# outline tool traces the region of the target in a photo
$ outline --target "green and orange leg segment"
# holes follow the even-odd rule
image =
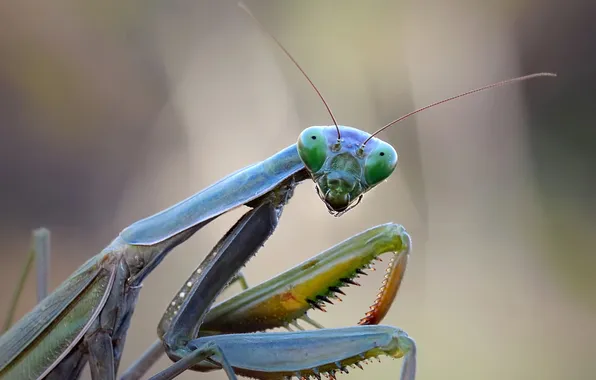
[[[295,267],[259,285],[253,287],[213,307],[207,315],[200,329],[200,336],[223,334],[244,333],[262,331],[295,324],[299,318],[320,328],[306,313],[311,309],[324,310],[336,298],[345,294],[341,288],[351,285],[358,285],[355,279],[367,269],[371,268],[375,260],[380,260],[380,256],[386,253],[394,254],[377,298],[370,310],[359,324],[378,324],[387,313],[396,295],[404,275],[407,261],[411,247],[411,238],[402,226],[393,223],[389,223],[372,228],[344,241]]]

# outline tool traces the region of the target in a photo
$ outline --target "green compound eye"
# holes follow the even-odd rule
[[[321,169],[326,159],[328,150],[326,136],[325,136],[321,127],[309,127],[302,132],[299,137],[297,147],[299,155],[301,159],[309,171],[314,173]]]
[[[377,147],[373,149],[366,160],[364,170],[366,180],[369,185],[375,185],[388,178],[392,173],[396,167],[398,158],[395,149],[390,145],[384,142],[380,141]]]

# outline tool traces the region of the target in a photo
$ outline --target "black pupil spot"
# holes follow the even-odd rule
[[[311,135],[311,139],[316,140],[317,137],[313,135],[312,137]]]
[[[384,152],[380,152],[380,156],[384,156],[386,154]]]

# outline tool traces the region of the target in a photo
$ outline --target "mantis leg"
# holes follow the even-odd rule
[[[240,286],[242,291],[248,290],[250,287],[247,281],[245,276],[242,272],[238,272],[238,273],[232,280],[228,285],[228,287],[237,282],[238,282]],[[300,318],[304,321],[308,323],[312,326],[316,328],[324,328],[323,326],[311,318],[306,313]],[[305,329],[296,322],[298,321],[293,321],[288,323],[290,324],[283,327],[287,330],[292,331],[290,325],[294,326],[297,330],[303,330]],[[151,350],[153,346],[148,349]]]
[[[191,337],[185,341],[192,339],[197,333],[204,316],[217,296],[228,284],[227,279],[233,278],[232,282],[239,281],[242,287],[247,286],[246,280],[242,281],[243,275],[236,271],[253,256],[263,243],[271,234],[277,225],[279,211],[272,203],[265,203],[247,212],[228,232],[217,244],[200,266],[196,269],[186,284],[191,284],[184,302],[177,306],[173,300],[158,328],[158,335],[164,339],[164,343],[158,340],[123,374],[122,380],[130,380],[140,378],[162,354],[165,346],[167,351],[172,351],[171,347],[178,347],[173,343],[178,339],[184,343],[184,338],[173,338],[175,322],[180,323],[176,317],[189,310],[194,313],[191,319],[184,319],[186,335],[190,329]],[[195,359],[190,355],[185,361],[203,360],[219,352],[216,347],[208,346],[205,350],[196,352],[200,359]],[[207,274],[219,272],[218,276],[212,280]],[[181,290],[179,296],[186,296]],[[193,350],[188,350],[187,354],[191,354]],[[166,370],[165,375],[172,373]],[[211,291],[205,292],[205,287]],[[170,371],[176,372],[176,367]],[[185,367],[182,363],[177,365]],[[197,332],[192,332],[193,327]]]
[[[359,324],[376,324],[380,323],[392,304],[404,277],[407,259],[411,248],[411,238],[402,226],[392,223],[387,223],[362,232],[331,247],[323,252],[261,284],[257,285],[218,304],[211,308],[201,325],[199,336],[240,333],[249,333],[287,326],[300,319],[312,324],[306,313],[310,311],[326,311],[326,307],[347,294],[342,289],[351,285],[357,285],[358,276],[366,274],[366,270],[374,269],[374,263],[381,260],[380,255],[392,254],[381,288],[374,303]]]
[[[395,327],[376,325],[365,325],[345,328],[276,333],[231,334],[205,337],[190,341],[186,346],[193,351],[165,371],[154,377],[150,380],[169,380],[203,360],[209,358],[225,370],[230,380],[236,380],[236,374],[256,379],[281,378],[308,378],[312,376],[320,379],[322,374],[329,374],[333,379],[337,371],[347,373],[349,366],[361,367],[360,362],[381,355],[404,359],[400,380],[414,380],[416,372],[416,343],[405,332]]]
[[[186,346],[188,342],[198,335],[199,328],[205,316],[215,299],[243,265],[256,253],[273,232],[277,225],[282,206],[269,202],[265,202],[246,213],[228,232],[218,243],[188,281],[187,291],[179,293],[180,304],[173,302],[164,315],[158,329],[168,356],[175,361],[183,360],[181,364],[177,363],[157,376],[157,378],[171,378],[173,373],[177,374],[196,361],[202,361],[213,356],[219,357],[225,368],[225,361],[216,345],[210,344],[203,346]],[[233,377],[233,371],[229,373]]]
[[[135,380],[141,378],[159,358],[163,355],[164,351],[163,343],[158,338],[131,366],[122,376],[120,380]],[[242,272],[238,272],[226,287],[229,287],[238,282],[243,291],[249,289],[249,286],[245,276]],[[313,320],[305,313],[302,319],[314,326],[318,328],[324,328],[319,324]],[[197,360],[189,357],[184,360],[192,362]],[[296,324],[292,324],[301,330],[303,329],[300,326]],[[192,282],[192,275],[191,278],[185,283]],[[289,326],[284,327],[291,332]],[[180,292],[184,291],[183,287]],[[162,372],[159,376],[163,376]],[[197,268],[195,272],[199,269]]]
[[[201,325],[200,338],[189,341],[184,348],[168,354],[177,363],[152,379],[170,379],[187,369],[206,371],[224,368],[232,380],[228,366],[237,374],[250,377],[268,379],[296,376],[300,377],[317,376],[321,373],[333,374],[337,370],[352,364],[358,366],[360,361],[383,354],[395,357],[406,357],[402,378],[406,380],[415,379],[415,343],[406,333],[396,328],[384,326],[360,326],[344,329],[330,329],[311,331],[283,333],[247,333],[282,326],[302,317],[309,308],[323,309],[323,305],[316,302],[330,302],[333,293],[345,294],[338,287],[356,283],[352,279],[358,275],[382,254],[392,252],[394,256],[376,301],[363,324],[378,323],[385,314],[397,292],[405,271],[405,262],[411,247],[411,239],[403,227],[390,223],[367,230],[341,243],[264,283],[237,295],[211,309]]]
[[[245,276],[242,272],[238,272],[230,282],[227,287],[232,285],[237,282],[238,282],[240,286],[242,291],[247,291],[250,287],[247,281]],[[316,328],[325,328],[315,320],[309,317],[306,312],[300,319],[301,319],[312,326]],[[303,330],[305,329],[296,322],[298,321],[292,321],[287,323],[289,324],[282,327],[289,331],[294,331],[290,327],[290,325],[295,327],[298,330]],[[147,350],[149,351],[153,349],[153,345]]]
[[[164,353],[163,343],[158,339],[151,344],[151,345],[126,371],[121,377],[120,380],[133,380],[138,379],[144,375],[150,368]],[[229,287],[238,282],[242,290],[247,290],[249,286],[245,276],[242,272],[238,272],[226,287]]]
[[[164,353],[163,343],[158,338],[131,366],[122,376],[119,380],[133,380],[138,379],[144,375],[150,368]],[[232,286],[234,283],[238,282],[243,291],[249,288],[245,275],[242,272],[238,272],[226,287]]]

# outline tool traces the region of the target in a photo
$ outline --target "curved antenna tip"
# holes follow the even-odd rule
[[[513,78],[490,84],[441,100],[428,105],[411,112],[392,121],[376,131],[362,143],[362,147],[375,136],[386,129],[395,124],[413,115],[428,109],[447,102],[466,96],[493,88],[509,84],[539,77],[557,77],[557,73],[545,72],[541,72]]]

